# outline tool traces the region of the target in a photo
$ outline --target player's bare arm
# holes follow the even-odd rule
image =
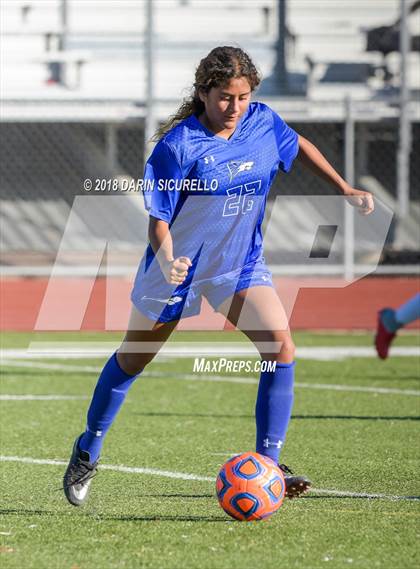
[[[307,139],[299,134],[299,151],[298,158],[304,166],[308,168],[318,176],[332,185],[342,194],[347,197],[348,201],[352,206],[357,207],[359,212],[364,215],[370,214],[374,209],[374,202],[372,194],[368,192],[354,188],[343,179],[318,149],[318,148]]]
[[[166,280],[170,284],[182,284],[186,278],[188,273],[188,268],[191,267],[191,260],[185,256],[181,256],[175,259],[173,255],[173,244],[171,235],[169,229],[169,224],[162,220],[150,216],[149,227],[149,238],[151,246],[155,254],[162,272]]]

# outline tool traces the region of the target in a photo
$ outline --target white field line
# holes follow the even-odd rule
[[[393,500],[393,501],[400,500],[405,500],[420,501],[420,496],[410,496],[390,495],[379,493],[362,493],[343,491],[327,489],[318,488],[314,488],[311,492],[318,494],[325,494],[335,496],[354,498],[382,499]]]
[[[329,384],[307,383],[299,383],[295,383],[296,387],[308,389],[333,390],[334,391],[359,392],[378,394],[394,394],[416,396],[420,396],[420,390],[399,389],[393,388],[372,387],[364,386],[348,386],[337,384]]]
[[[99,373],[102,371],[102,367],[96,366],[64,365],[60,363],[35,362],[16,359],[6,359],[0,358],[0,364],[9,367],[36,369],[41,369],[55,371],[62,371],[80,373]]]
[[[209,482],[215,483],[215,477],[201,476],[193,474],[163,470],[149,468],[129,467],[121,465],[101,465],[100,469],[120,472],[132,474],[144,474],[176,479]],[[310,493],[333,495],[352,498],[364,498],[394,500],[412,500],[419,501],[420,497],[416,496],[408,496],[392,495],[372,493],[357,493],[337,490],[313,488]],[[39,465],[67,466],[68,462],[59,460],[37,459],[27,457],[7,456],[0,456],[0,462],[9,462]]]
[[[356,392],[380,394],[420,396],[420,390],[399,389],[395,388],[376,387],[336,384],[306,383],[296,382],[295,387],[301,389],[309,389],[326,390],[348,392]],[[178,380],[195,381],[220,382],[244,384],[258,384],[258,378],[240,376],[206,375],[158,372],[150,371],[142,373],[142,378],[165,378]],[[0,362],[5,366],[52,370],[65,372],[94,373],[99,374],[103,368],[91,366],[80,366],[45,363],[2,359]]]
[[[235,455],[239,455],[241,453],[239,452],[228,451],[226,452],[211,452],[208,454],[218,456],[224,456],[227,458],[231,457]]]
[[[211,482],[215,482],[214,478],[185,473],[162,470],[150,468],[129,467],[121,465],[110,465],[102,464],[100,467],[101,470],[107,470],[135,474],[146,474],[178,479]],[[0,455],[0,462],[14,462],[41,465],[50,465],[67,466],[68,461],[40,459],[36,459],[27,457],[7,456]]]
[[[45,358],[54,359],[76,359],[100,357],[107,357],[120,346],[113,342],[106,342],[94,344],[32,342],[28,349],[7,349],[0,351],[0,357],[8,358],[31,359]],[[169,343],[163,346],[157,357],[162,358],[168,357],[173,358],[210,357],[240,357],[244,356],[257,357],[258,353],[255,347],[251,344],[240,342],[235,344],[195,342],[190,344],[174,343]],[[337,346],[335,347],[297,347],[296,358],[326,361],[339,360],[350,358],[377,358],[376,352],[372,346]],[[391,356],[410,357],[420,357],[420,346],[408,346],[406,347],[395,347],[391,349]]]
[[[8,394],[0,394],[0,401],[54,401],[77,400],[86,400],[91,398],[87,396],[65,395],[50,394],[46,395],[38,395],[26,394],[22,395]]]
[[[414,396],[420,396],[420,390],[414,390],[391,388],[373,387],[349,385],[333,384],[308,383],[294,382],[295,387],[301,389],[310,389],[327,390],[347,392],[357,392],[379,394],[407,395]],[[258,384],[260,380],[253,378],[246,377],[214,376],[183,374],[168,374],[157,372],[151,372],[147,375],[151,377],[168,377],[168,379],[178,379],[190,381],[197,381],[220,382],[248,384]]]

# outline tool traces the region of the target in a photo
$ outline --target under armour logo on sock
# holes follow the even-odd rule
[[[96,430],[98,431],[93,430],[88,427],[87,426],[87,431],[93,434],[97,437],[101,437],[103,435],[103,431],[101,430]]]
[[[274,446],[280,449],[283,443],[283,441],[279,440],[276,442],[272,442],[267,438],[266,437],[263,441],[263,445],[265,448],[269,448],[270,446]]]

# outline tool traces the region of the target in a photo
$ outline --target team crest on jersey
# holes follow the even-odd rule
[[[242,172],[251,170],[255,162],[251,161],[247,161],[247,162],[236,160],[234,160],[227,163],[227,165],[230,176],[230,181],[232,181],[236,176]]]

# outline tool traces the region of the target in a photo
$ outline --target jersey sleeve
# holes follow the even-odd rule
[[[278,114],[272,111],[274,132],[279,156],[279,167],[285,172],[289,172],[293,163],[293,162],[297,155],[299,150],[298,137],[297,133],[289,126],[286,123]]]
[[[144,183],[145,191],[143,192],[145,207],[151,216],[164,221],[170,223],[181,192],[176,190],[165,189],[168,185],[168,180],[182,180],[184,176],[182,169],[171,147],[164,141],[159,141],[155,147],[145,166],[144,179]]]

